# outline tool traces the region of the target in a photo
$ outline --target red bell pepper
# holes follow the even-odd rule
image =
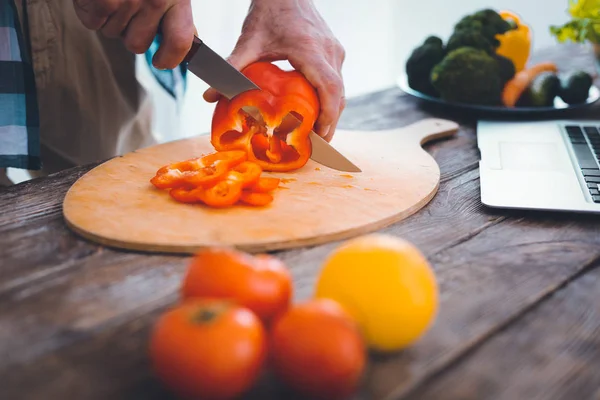
[[[290,171],[303,167],[310,158],[312,149],[309,134],[319,114],[320,104],[316,90],[298,70],[286,71],[269,62],[256,62],[240,71],[262,89],[243,92],[230,100],[222,96],[214,110],[211,129],[211,143],[217,151],[242,150],[246,152],[248,161],[256,162],[264,171]],[[262,120],[254,120],[242,108],[247,106],[256,108]],[[297,124],[281,123],[290,113],[302,122]]]

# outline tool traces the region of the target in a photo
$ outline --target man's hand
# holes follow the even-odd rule
[[[344,50],[310,0],[253,0],[248,14],[244,22],[241,35],[228,61],[239,70],[258,60],[288,60],[293,67],[303,73],[317,90],[321,104],[320,116],[315,125],[315,132],[329,141],[333,136],[339,118],[345,106],[344,88],[341,71],[345,56]],[[204,95],[205,101],[214,102],[218,100],[219,94],[210,88]]]
[[[86,28],[100,31],[106,36],[112,38],[122,38],[127,49],[138,54],[144,53],[150,46],[160,26],[163,37],[163,41],[153,60],[154,66],[161,69],[172,69],[181,63],[191,47],[195,30],[193,23],[191,4],[190,0],[73,0],[76,13]]]

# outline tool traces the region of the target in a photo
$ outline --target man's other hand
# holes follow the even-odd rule
[[[345,56],[345,51],[316,9],[312,2],[307,0],[253,0],[242,28],[242,32],[232,53],[228,58],[229,62],[239,70],[256,61],[261,60],[267,61],[288,60],[293,67],[303,73],[317,90],[321,104],[320,116],[315,125],[315,132],[327,140],[331,140],[340,116],[345,106],[344,86],[341,71]],[[204,95],[205,101],[214,102],[218,100],[219,94],[210,88]]]

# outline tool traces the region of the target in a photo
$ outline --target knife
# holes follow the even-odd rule
[[[228,99],[248,90],[260,88],[215,52],[196,36],[194,36],[194,42],[184,61],[187,65],[188,70]],[[309,135],[312,146],[311,159],[325,166],[338,170],[350,172],[362,172],[359,168],[334,148],[325,140],[312,130]],[[254,107],[244,107],[243,110],[257,120],[261,119]],[[286,118],[292,118],[296,124],[300,121],[290,114]]]

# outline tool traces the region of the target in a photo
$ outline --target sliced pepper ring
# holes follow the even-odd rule
[[[201,195],[201,200],[206,204],[213,207],[226,207],[231,206],[238,202],[241,196],[243,187],[243,175],[236,171],[229,171],[226,178],[210,188],[203,191]]]
[[[204,188],[197,188],[191,189],[183,187],[176,187],[169,191],[170,196],[176,200],[183,203],[196,203],[201,202],[201,192],[205,190]]]
[[[274,200],[273,196],[269,193],[264,193],[248,191],[243,191],[240,197],[239,201],[248,205],[255,206],[265,206],[269,204]]]
[[[166,189],[182,187],[207,187],[217,182],[225,176],[231,167],[235,166],[245,161],[247,157],[246,153],[240,150],[233,150],[213,153],[200,157],[178,162],[161,167],[150,181],[154,186],[160,189]]]
[[[240,173],[243,181],[242,185],[244,189],[255,184],[259,181],[260,176],[262,172],[262,168],[257,164],[253,162],[246,161],[234,166],[233,170]]]
[[[182,188],[174,188],[169,193],[175,200],[188,203],[202,202],[211,207],[228,207],[233,205],[238,202],[241,196],[243,187],[243,179],[242,174],[236,171],[230,170],[224,179],[218,182],[214,185],[208,188],[199,187],[194,189]]]
[[[244,151],[238,150],[231,150],[227,151],[220,151],[211,153],[202,157],[204,163],[208,164],[212,164],[218,162],[222,162],[226,164],[230,167],[237,165],[247,160],[247,156]]]
[[[281,179],[272,177],[260,177],[258,181],[253,185],[249,189],[253,192],[261,193],[265,193],[270,192],[274,190],[279,186]]]

